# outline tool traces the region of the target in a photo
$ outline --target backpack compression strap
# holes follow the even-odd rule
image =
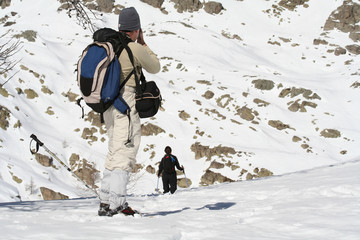
[[[141,72],[141,76],[139,81],[139,79],[136,73],[136,69],[134,63],[134,58],[132,52],[128,46],[126,44],[125,48],[128,54],[130,60],[133,66],[133,70],[132,71],[128,76],[126,80],[121,84],[120,89],[121,89],[123,85],[125,85],[126,82],[131,75],[134,74],[135,78],[136,88],[136,92],[139,93],[140,93],[140,81],[143,83],[147,82],[143,74]]]

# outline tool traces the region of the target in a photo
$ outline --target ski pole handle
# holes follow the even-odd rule
[[[38,146],[43,146],[44,144],[36,137],[37,136],[33,134],[32,133],[30,137],[40,145]]]

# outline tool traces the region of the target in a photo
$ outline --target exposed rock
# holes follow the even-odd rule
[[[320,134],[322,136],[326,138],[337,138],[341,137],[341,133],[337,130],[333,129],[325,129],[321,131]]]
[[[360,88],[360,82],[357,81],[355,82],[350,86],[353,88]]]
[[[222,32],[222,36],[223,36],[229,39],[235,39],[240,41],[244,41],[243,40],[240,36],[236,34],[232,34],[223,30]]]
[[[224,9],[221,3],[213,1],[209,1],[204,4],[204,8],[205,12],[209,13],[210,14],[218,14]]]
[[[152,174],[155,174],[156,171],[155,168],[150,165],[149,164],[146,168],[146,171]]]
[[[253,80],[252,82],[255,86],[255,88],[262,90],[270,90],[274,88],[274,82],[270,80],[260,79],[256,79],[258,80]]]
[[[219,169],[224,168],[225,164],[214,161],[210,164],[209,168]]]
[[[347,45],[345,48],[347,49],[347,51],[353,54],[358,55],[360,54],[360,46],[355,44],[351,45]]]
[[[307,4],[304,4],[310,0],[281,0],[279,3],[279,5],[289,10],[294,11],[297,6],[301,6],[301,5],[305,7],[309,7],[308,6]]]
[[[186,179],[184,178],[178,178],[177,181],[177,185],[182,188],[186,188],[188,187],[187,184],[189,184],[189,188],[192,184],[192,183],[191,179],[187,178]]]
[[[197,83],[207,85],[212,85],[210,81],[206,80],[197,80]]]
[[[3,87],[0,83],[0,95],[5,96],[3,97],[8,97],[9,95],[8,91],[4,88]]]
[[[241,107],[243,108],[237,109],[237,113],[235,114],[240,115],[241,118],[245,120],[250,121],[254,120],[255,116],[256,116],[259,114],[255,111],[254,111],[251,109],[245,106]]]
[[[10,114],[11,112],[5,107],[1,105],[0,106],[0,127],[6,131],[9,126],[9,121],[8,121],[10,118]]]
[[[89,143],[99,140],[98,139],[96,136],[93,135],[98,131],[96,128],[92,127],[91,129],[89,128],[85,128],[84,127],[83,132],[81,137],[86,140],[89,140]]]
[[[41,91],[46,94],[52,95],[53,93],[48,87],[43,85]]]
[[[70,90],[66,93],[62,93],[63,96],[69,98],[67,99],[71,102],[76,102],[77,99],[79,95],[74,93],[73,94]]]
[[[224,108],[229,105],[229,103],[234,99],[229,95],[231,94],[224,94],[226,95],[222,95],[220,98],[216,99],[217,105],[220,107]]]
[[[282,130],[290,128],[291,127],[287,124],[282,123],[280,120],[270,120],[269,119],[268,124],[271,126],[279,130]]]
[[[195,154],[195,159],[199,159],[203,157],[206,157],[208,161],[209,160],[214,156],[220,157],[222,155],[228,156],[230,154],[235,154],[236,152],[234,148],[221,146],[222,145],[216,146],[218,147],[211,148],[208,146],[204,146],[202,145],[198,142],[197,142],[191,145],[191,149]]]
[[[100,134],[105,134],[106,132],[105,128],[104,130],[105,124],[101,123],[101,118],[100,114],[95,112],[95,111],[92,110],[86,114],[84,120],[90,122],[92,126],[97,127],[99,130]]]
[[[41,153],[36,153],[35,156],[36,161],[43,166],[48,167],[52,166],[53,160],[52,158],[45,155],[39,154]]]
[[[179,111],[179,116],[182,120],[186,121],[189,117],[190,119],[190,115],[184,111]]]
[[[144,136],[148,136],[157,135],[161,133],[165,133],[165,131],[161,128],[160,127],[155,125],[151,123],[147,123],[146,125],[142,124],[141,129],[141,135]]]
[[[328,42],[326,40],[318,39],[314,39],[313,44],[316,45],[321,45],[319,44],[324,45],[328,45]]]
[[[351,1],[352,0],[345,0],[342,6],[338,7],[335,11],[333,11],[327,20],[324,26],[324,31],[328,31],[330,30],[337,29],[341,31],[346,33],[353,32],[359,32],[360,30],[360,26],[356,24],[360,22],[360,5]]]
[[[40,187],[40,190],[44,200],[56,200],[69,199],[69,197],[65,195],[60,193],[61,192],[56,192],[52,190],[45,187]]]
[[[11,2],[11,0],[0,0],[0,5],[2,9],[3,9],[10,6]]]
[[[27,30],[25,31],[20,34],[17,34],[13,36],[16,38],[22,38],[20,37],[24,38],[30,42],[35,42],[35,41],[37,37],[37,33],[35,31],[31,30]]]
[[[301,144],[301,147],[304,149],[308,149],[310,146],[309,145],[304,143],[305,144]]]
[[[227,182],[233,182],[235,181],[231,179],[227,177],[226,177],[219,173],[215,173],[210,170],[207,170],[203,176],[202,175],[200,184],[205,186],[214,184],[216,182],[220,183]]]
[[[81,159],[80,161],[80,156],[74,153],[70,156],[69,160],[70,166],[72,170],[79,178],[86,182],[89,186],[96,187],[95,183],[98,177],[98,175],[99,171],[95,168],[95,166],[89,163],[86,159]]]
[[[359,42],[360,40],[360,32],[350,32],[349,37],[351,39],[355,42]]]
[[[191,12],[197,11],[203,7],[203,3],[199,0],[170,0],[175,3],[175,7],[179,13],[186,12],[186,11]]]
[[[334,53],[336,56],[343,55],[347,53],[346,49],[341,47],[337,47],[334,52]]]
[[[321,100],[321,97],[317,94],[315,92],[314,94],[312,90],[301,88],[297,88],[293,87],[291,88],[287,88],[283,89],[279,95],[280,98],[283,98],[289,95],[290,95],[291,98],[293,98],[299,95],[301,95],[305,98],[309,100],[311,100],[316,99]]]
[[[254,177],[254,175],[250,173],[247,173],[246,178],[246,180],[252,180]]]
[[[265,168],[261,168],[259,172],[257,173],[258,177],[266,177],[274,175],[272,174],[274,173],[269,170]]]
[[[55,114],[53,110],[52,112],[52,108],[53,107],[49,106],[46,111],[45,113],[47,113],[49,115],[54,115]]]
[[[29,99],[33,99],[38,97],[38,95],[34,90],[30,89],[25,89],[24,92],[25,93],[27,98]]]
[[[214,94],[212,91],[208,90],[202,95],[202,96],[207,99],[209,99],[213,98]]]
[[[205,114],[209,116],[212,114],[218,115],[216,116],[220,118],[223,120],[227,119],[226,118],[226,116],[221,114],[218,110],[214,109],[205,109]]]
[[[162,4],[163,4],[164,0],[141,0],[141,1],[150,5],[156,8],[161,8]]]
[[[97,11],[98,10],[102,12],[108,13],[112,12],[112,11],[114,7],[114,1],[112,0],[96,0],[96,1],[98,5]]]
[[[258,105],[258,107],[265,107],[269,105],[270,105],[270,103],[260,99],[256,98],[252,101]]]
[[[304,107],[309,107],[316,108],[318,104],[307,101],[304,101],[300,103],[302,104],[298,103],[302,100],[299,99],[294,102],[290,102],[291,105],[290,105],[288,109],[293,112],[297,112],[298,111],[303,112],[307,112],[306,108]]]
[[[142,169],[143,169],[144,166],[141,164],[136,164],[133,166],[132,173],[136,173],[140,171]]]
[[[301,138],[297,136],[293,136],[292,140],[293,142],[297,142],[301,141]]]

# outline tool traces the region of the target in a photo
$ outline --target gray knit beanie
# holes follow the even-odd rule
[[[119,18],[118,27],[120,31],[133,31],[137,30],[141,28],[139,15],[134,7],[128,7],[130,8],[126,8],[122,9],[119,15]]]

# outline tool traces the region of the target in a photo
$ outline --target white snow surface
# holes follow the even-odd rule
[[[356,161],[305,171],[257,180],[218,185],[205,188],[195,188],[188,190],[180,190],[173,195],[164,195],[150,194],[128,196],[132,206],[142,212],[142,216],[132,216],[117,215],[110,217],[99,217],[94,210],[98,208],[99,200],[94,198],[87,198],[56,201],[39,201],[0,203],[0,213],[1,239],[132,239],[292,239],[359,239],[360,210],[359,206],[360,194],[359,178],[360,162]]]
[[[157,135],[143,136],[136,162],[144,167],[131,177],[128,192],[129,205],[143,213],[142,217],[115,216],[111,218],[97,216],[99,199],[54,159],[53,167],[46,167],[39,164],[29,150],[30,135],[34,134],[68,166],[70,156],[75,153],[96,167],[101,175],[107,150],[107,136],[98,129],[93,135],[99,139],[93,142],[82,138],[82,129],[94,127],[82,118],[80,108],[67,97],[68,93],[79,94],[74,71],[81,52],[92,40],[92,33],[78,24],[75,17],[69,18],[66,11],[58,11],[60,1],[39,0],[35,1],[12,0],[10,7],[0,8],[0,17],[16,24],[7,27],[1,22],[0,35],[11,31],[0,39],[0,46],[26,30],[36,31],[34,43],[20,37],[21,49],[11,59],[21,61],[7,75],[0,75],[0,83],[10,96],[0,95],[0,104],[10,111],[7,130],[0,128],[0,239],[281,239],[360,239],[360,147],[359,88],[353,87],[359,81],[360,56],[349,53],[335,57],[333,50],[337,47],[355,44],[346,34],[334,29],[324,35],[323,27],[330,14],[344,2],[340,0],[308,0],[308,7],[299,6],[293,11],[284,10],[278,16],[271,7],[279,0],[218,0],[225,8],[219,15],[211,15],[203,11],[178,13],[170,0],[165,0],[163,6],[168,15],[140,1],[115,0],[115,5],[134,6],[139,12],[146,42],[160,59],[163,71],[154,75],[145,72],[147,79],[156,81],[163,96],[163,109],[154,118],[141,120],[143,124],[153,123],[165,131]],[[191,180],[190,188],[181,188],[173,195],[157,195],[154,190],[158,181],[156,175],[146,171],[147,166],[157,169],[166,145],[171,146],[180,163],[185,166],[187,179]],[[236,181],[203,187],[200,180],[213,161],[226,164],[224,168],[210,170]],[[191,147],[195,142],[211,148],[222,146],[234,148],[237,154],[222,154],[196,159]],[[95,18],[89,13],[96,27],[110,27],[116,29],[118,16],[113,13],[99,15]],[[282,90],[293,87],[307,89],[318,95],[321,99],[306,99],[304,95],[279,97]],[[69,196],[70,200],[42,201],[40,187],[45,187]],[[246,181],[246,174],[241,174],[242,168],[252,174],[256,168],[265,168],[273,172],[274,176]],[[306,112],[290,112],[288,106],[297,101],[301,104],[306,100],[316,104],[315,108],[306,106]],[[252,81],[258,79],[272,80],[276,86],[270,90],[258,90]],[[251,122],[241,118],[237,110],[243,107],[249,108],[255,117]],[[341,135],[336,138],[324,138],[320,132],[335,128]],[[269,126],[269,120],[279,120],[289,127],[282,131]],[[27,89],[33,89],[39,96],[29,100],[26,94]],[[313,45],[314,39],[325,39],[329,44]],[[190,115],[183,121],[178,114],[184,111]],[[204,97],[207,90],[215,94],[210,100]],[[268,102],[267,106],[256,103],[257,99]],[[49,155],[41,147],[40,154]],[[302,140],[293,142],[295,136]],[[100,177],[95,184],[100,186]]]

